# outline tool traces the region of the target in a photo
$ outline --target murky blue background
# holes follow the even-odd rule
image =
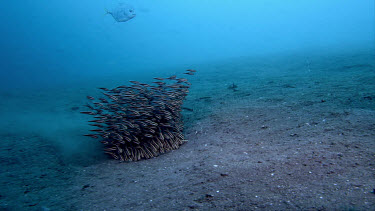
[[[368,0],[355,1],[351,0],[322,0],[306,1],[290,0],[286,1],[272,0],[239,1],[211,0],[176,1],[164,0],[157,1],[139,0],[127,1],[136,9],[137,17],[125,23],[118,23],[109,15],[105,15],[105,9],[115,6],[117,1],[75,1],[71,0],[61,1],[54,0],[48,1],[15,0],[3,2],[0,11],[1,22],[0,26],[1,40],[0,85],[2,89],[43,86],[111,74],[124,73],[131,75],[146,73],[150,71],[161,71],[166,68],[186,66],[204,62],[214,61],[236,57],[272,53],[282,53],[299,50],[326,51],[339,48],[347,49],[374,48],[374,1]]]

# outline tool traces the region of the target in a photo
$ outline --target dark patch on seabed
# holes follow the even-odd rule
[[[307,63],[306,57],[292,55],[275,58],[250,58],[235,60],[226,63],[201,65],[183,107],[186,143],[179,149],[149,160],[127,163],[120,163],[95,154],[101,154],[101,148],[91,142],[81,142],[80,148],[91,147],[91,153],[79,153],[69,156],[45,136],[15,133],[2,131],[2,140],[0,144],[0,209],[5,210],[252,210],[256,209],[279,210],[372,210],[375,206],[375,158],[375,78],[373,53],[360,52],[350,54],[310,56]],[[54,104],[52,112],[66,113],[70,119],[79,119],[77,103],[83,94],[72,89],[62,101]],[[28,102],[29,106],[37,105],[43,96],[35,97]],[[2,101],[2,110],[10,111],[8,105]],[[9,103],[18,102],[8,95]],[[38,108],[29,111],[38,112]]]

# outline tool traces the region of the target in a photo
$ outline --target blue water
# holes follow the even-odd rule
[[[150,82],[153,77],[167,77],[191,68],[198,70],[197,75],[191,78],[193,85],[185,105],[194,109],[194,113],[184,112],[185,120],[189,127],[194,127],[196,122],[209,117],[214,110],[228,108],[236,105],[269,106],[294,108],[301,99],[305,102],[324,101],[327,110],[364,109],[374,112],[375,88],[374,80],[375,56],[375,4],[373,0],[316,0],[312,1],[290,0],[283,1],[277,0],[191,0],[187,1],[155,0],[140,0],[124,1],[135,8],[137,16],[127,22],[119,23],[104,12],[120,1],[58,0],[43,1],[39,0],[15,0],[0,3],[0,118],[0,135],[3,139],[0,150],[1,171],[0,180],[10,195],[0,190],[0,209],[9,209],[19,203],[15,209],[43,208],[36,199],[30,200],[23,199],[25,185],[21,181],[35,182],[35,177],[23,175],[39,175],[48,160],[66,170],[54,172],[60,176],[72,166],[85,167],[100,162],[106,162],[106,157],[102,155],[100,144],[81,136],[89,129],[86,123],[86,118],[79,114],[86,96],[98,94],[97,87],[114,87],[125,84],[130,80]],[[228,92],[228,88],[233,82],[239,86],[239,92]],[[58,203],[53,205],[45,202],[46,207],[62,208]],[[53,184],[53,179],[45,183]],[[280,87],[287,90],[279,91]]]
[[[323,1],[251,1],[242,0],[234,2],[228,1],[186,1],[182,2],[165,0],[155,2],[143,0],[130,2],[136,9],[137,17],[125,23],[116,23],[113,18],[105,14],[105,9],[112,6],[115,1],[48,1],[25,1],[11,1],[4,3],[1,8],[1,86],[5,89],[12,87],[33,87],[73,80],[115,73],[137,74],[160,71],[177,65],[181,67],[192,66],[197,63],[257,54],[280,53],[298,50],[313,49],[321,51],[338,48],[374,48],[374,2],[370,0],[358,1],[345,0]]]

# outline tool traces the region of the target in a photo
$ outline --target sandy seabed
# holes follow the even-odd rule
[[[94,141],[80,137],[67,143],[80,142],[70,149],[61,142],[50,141],[56,129],[47,135],[36,132],[17,133],[10,129],[1,131],[2,140],[0,144],[0,210],[254,210],[258,209],[273,210],[370,210],[375,208],[375,67],[374,54],[367,50],[355,53],[301,56],[300,54],[268,58],[241,58],[226,63],[200,65],[196,76],[191,80],[193,86],[184,106],[190,109],[183,112],[186,124],[185,136],[188,141],[179,149],[152,159],[137,162],[123,163],[109,159],[101,153],[99,144]],[[43,116],[47,113],[71,120],[75,127],[87,120],[74,108],[82,106],[85,91],[73,91],[66,94],[64,100],[43,108]],[[7,104],[2,103],[3,112],[11,113]],[[8,96],[10,102],[18,102],[18,97]],[[67,130],[77,134],[88,129]],[[33,110],[27,110],[20,114],[27,115]],[[17,126],[17,122],[8,121],[10,125]],[[237,86],[237,90],[229,89],[233,84]],[[33,105],[34,95],[28,102]]]

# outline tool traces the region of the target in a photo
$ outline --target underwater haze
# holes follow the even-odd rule
[[[275,210],[371,210],[375,205],[374,157],[375,151],[375,2],[371,0],[189,0],[182,1],[162,0],[102,0],[96,1],[78,0],[14,0],[1,2],[0,11],[0,138],[0,210],[254,210],[258,209]],[[168,78],[174,75],[188,79],[191,86],[181,108],[184,142],[179,149],[137,162],[119,162],[104,154],[101,140],[83,136],[93,129],[87,122],[93,119],[79,112],[87,110],[88,96],[102,97],[101,88],[112,88],[130,85],[129,80],[151,84],[154,77]],[[196,70],[195,75],[182,75],[186,70]],[[116,18],[125,7],[128,14]]]
[[[137,17],[124,23],[118,23],[109,15],[105,15],[105,9],[113,7],[116,1],[42,1],[6,1],[1,8],[1,44],[2,48],[1,77],[1,88],[45,86],[47,84],[63,83],[77,78],[98,77],[102,75],[124,73],[130,74],[153,71],[175,66],[187,66],[199,63],[257,54],[285,52],[310,49],[318,51],[325,51],[338,48],[374,48],[374,2],[370,0],[356,1],[351,0],[309,1],[290,0],[286,1],[271,0],[259,1],[212,1],[208,0],[198,1],[171,1],[167,0],[157,1],[136,0],[128,2],[135,7]]]

